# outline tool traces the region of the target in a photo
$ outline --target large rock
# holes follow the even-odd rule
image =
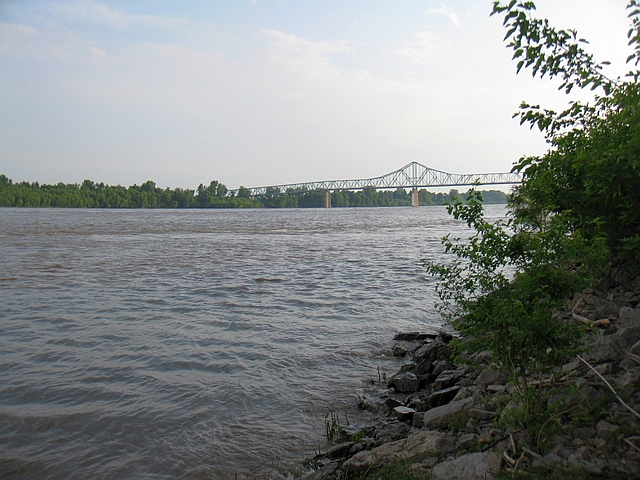
[[[469,397],[461,400],[455,401],[439,407],[434,408],[425,412],[423,423],[425,428],[446,428],[454,416],[466,411],[473,407],[474,403],[474,397]]]
[[[416,392],[419,388],[419,379],[414,373],[410,372],[400,372],[391,377],[387,384],[389,388],[394,388],[398,391],[403,393],[407,393]]]
[[[640,326],[629,326],[621,329],[614,334],[601,337],[592,345],[589,348],[584,358],[593,365],[608,362],[617,362],[622,359],[635,343],[640,340]]]
[[[640,327],[640,309],[636,308],[624,307],[619,310],[617,325],[620,328],[636,327]]]
[[[493,384],[502,384],[506,383],[506,375],[500,371],[492,370],[483,370],[476,379],[473,383],[477,385],[487,386]]]
[[[433,480],[449,480],[455,479],[460,480],[493,479],[495,475],[499,472],[501,465],[501,457],[498,453],[484,452],[486,453],[478,452],[461,456],[455,459],[442,462],[435,465],[432,470]]]
[[[418,431],[401,440],[384,444],[369,451],[363,451],[358,453],[345,462],[342,467],[347,473],[372,472],[391,462],[414,459],[421,460],[428,457],[435,457],[452,453],[456,448],[452,435],[439,432],[429,431]]]

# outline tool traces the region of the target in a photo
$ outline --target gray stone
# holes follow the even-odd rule
[[[591,427],[578,427],[580,428],[575,428],[572,433],[572,437],[577,439],[586,440],[594,437],[596,433],[594,429]]]
[[[493,479],[500,469],[502,458],[499,454],[490,452],[478,452],[464,455],[455,459],[445,461],[435,465],[432,470],[433,480],[450,480],[454,479],[461,480],[476,480],[477,478],[488,479]]]
[[[449,423],[455,415],[459,414],[468,410],[474,405],[474,400],[472,396],[458,401],[452,402],[446,405],[434,408],[424,413],[423,423],[426,428],[446,428]]]
[[[407,393],[416,392],[419,388],[419,382],[418,378],[414,373],[408,372],[401,372],[391,377],[387,384],[389,388],[393,387],[400,392]]]
[[[618,313],[618,317],[617,326],[620,328],[636,327],[640,327],[640,309],[627,307],[622,307]]]
[[[408,350],[399,345],[395,345],[392,350],[394,358],[395,357],[403,357],[407,354]]]
[[[472,390],[468,387],[465,386],[460,388],[456,395],[453,399],[453,401],[462,400],[460,399],[468,398],[472,396]],[[478,387],[473,387],[476,388]]]
[[[460,436],[457,441],[457,445],[459,449],[465,450],[471,447],[472,443],[473,444],[477,437],[478,436],[472,433],[468,433]]]
[[[355,444],[355,442],[349,442],[345,443],[339,444],[332,447],[323,454],[324,457],[331,459],[336,459],[345,457],[349,454],[351,449]]]
[[[408,421],[410,422],[413,418],[413,417],[416,412],[414,409],[403,406],[397,406],[392,411],[393,415],[399,420],[403,422]]]
[[[446,389],[450,387],[459,379],[464,375],[464,371],[460,370],[443,370],[437,377],[433,382],[432,387],[434,391]]]
[[[477,362],[481,364],[488,364],[492,361],[493,357],[492,353],[489,351],[481,351],[472,356],[475,360]]]
[[[432,431],[418,431],[401,440],[384,444],[369,451],[363,451],[358,453],[345,462],[342,467],[348,473],[372,472],[391,462],[407,460],[417,457],[437,456],[455,452],[455,444],[451,435]]]
[[[429,408],[432,408],[444,405],[448,403],[453,400],[456,395],[457,395],[461,388],[456,385],[433,393],[427,398],[426,403]]]
[[[433,363],[437,358],[437,350],[444,345],[443,341],[437,338],[432,342],[424,345],[414,352],[414,360],[419,363],[425,361]]]
[[[605,439],[613,435],[617,432],[619,428],[618,426],[605,421],[606,420],[602,420],[597,423],[596,427],[597,435]]]
[[[505,377],[500,371],[484,370],[479,375],[474,382],[475,385],[481,385],[485,386],[493,384],[500,384],[499,380]]]
[[[497,413],[477,408],[472,408],[468,410],[470,415],[475,418],[477,418],[483,420],[489,420],[496,417]]]
[[[617,379],[615,381],[616,386],[623,388],[635,387],[640,386],[640,368],[636,367],[634,370],[626,372],[626,373]]]
[[[378,443],[391,442],[406,437],[410,429],[408,425],[401,422],[395,421],[387,425],[386,425],[375,434],[375,439]]]
[[[487,391],[495,393],[503,393],[507,390],[507,386],[505,385],[489,385],[486,387]]]

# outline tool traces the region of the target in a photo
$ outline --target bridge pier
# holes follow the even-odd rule
[[[331,208],[331,192],[328,190],[325,195],[325,208]]]
[[[418,190],[415,186],[412,191],[412,207],[418,207],[419,205],[419,199]]]

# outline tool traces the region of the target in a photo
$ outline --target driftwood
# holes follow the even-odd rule
[[[609,326],[612,320],[609,318],[605,319],[601,319],[593,321],[581,315],[572,312],[572,318],[577,321],[581,323],[585,324],[591,327],[600,326]]]

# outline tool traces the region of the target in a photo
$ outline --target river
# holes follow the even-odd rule
[[[366,413],[357,411],[355,393],[380,372],[394,374],[399,364],[389,355],[393,335],[399,331],[436,330],[442,326],[434,307],[433,280],[427,277],[419,259],[443,259],[440,237],[451,232],[466,235],[466,226],[447,215],[445,207],[395,208],[255,210],[166,210],[0,209],[0,478],[98,479],[236,478],[269,476],[273,472],[289,470],[324,443],[324,418],[328,411],[344,412],[355,421],[366,421]],[[486,211],[493,216],[503,215],[504,206],[489,206]]]

